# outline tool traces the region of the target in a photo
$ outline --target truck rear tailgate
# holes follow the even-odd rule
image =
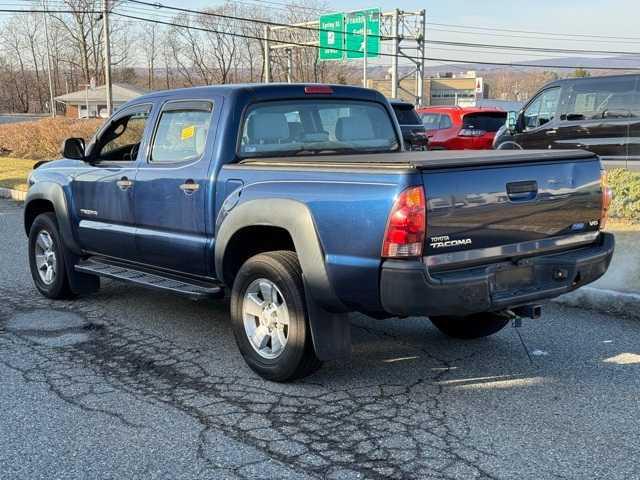
[[[593,242],[598,235],[602,197],[600,178],[600,163],[596,156],[571,154],[564,158],[555,154],[553,159],[543,157],[538,161],[531,161],[529,157],[513,157],[494,164],[448,166],[439,170],[431,163],[421,171],[427,199],[427,228],[424,253],[428,264],[433,267],[453,267],[459,264],[482,263],[503,257],[514,257]]]

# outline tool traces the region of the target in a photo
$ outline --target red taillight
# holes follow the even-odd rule
[[[611,189],[608,185],[607,173],[606,170],[601,170],[601,180],[602,202],[600,224],[600,228],[602,231],[605,227],[607,222],[609,209],[613,198],[613,194]]]
[[[310,86],[305,86],[304,90],[305,94],[333,94],[334,92],[332,88],[330,86],[326,85],[308,85]]]
[[[388,218],[382,250],[382,257],[416,257],[421,255],[425,236],[426,224],[426,205],[423,187],[411,187],[400,194],[396,200]]]

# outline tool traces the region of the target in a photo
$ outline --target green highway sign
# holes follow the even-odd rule
[[[319,46],[319,60],[343,60],[344,36],[344,15],[341,13],[335,13],[321,16],[319,22]]]
[[[347,59],[360,59],[364,58],[365,49],[364,40],[365,33],[364,29],[366,24],[367,43],[366,48],[367,58],[378,58],[380,49],[380,9],[369,9],[348,13],[345,17],[345,46]]]
[[[321,16],[319,22],[319,60],[343,60],[346,55],[346,59],[364,59],[365,47],[364,42],[365,24],[367,28],[367,43],[366,48],[367,58],[378,58],[380,50],[380,9],[369,9],[346,13],[335,13]]]

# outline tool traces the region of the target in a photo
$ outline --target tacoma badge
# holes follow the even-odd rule
[[[470,238],[461,239],[457,239],[451,240],[449,236],[439,236],[437,237],[431,237],[430,241],[430,247],[435,249],[440,248],[444,248],[458,246],[464,246],[473,244]]]

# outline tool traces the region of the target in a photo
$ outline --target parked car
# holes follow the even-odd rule
[[[324,361],[351,355],[349,312],[357,311],[380,318],[415,315],[429,316],[436,327],[454,338],[478,338],[498,332],[515,316],[539,316],[538,303],[594,281],[607,270],[614,247],[613,235],[602,232],[610,200],[598,157],[585,151],[533,152],[402,152],[399,128],[388,101],[377,91],[347,86],[266,84],[215,86],[150,93],[129,102],[111,117],[88,144],[74,137],[64,141],[63,159],[45,163],[31,173],[24,211],[30,269],[37,290],[55,300],[98,291],[101,276],[195,297],[220,297],[230,289],[231,323],[240,352],[252,369],[267,379],[282,381],[309,375]]]
[[[401,129],[405,147],[409,151],[416,151],[427,150],[428,145],[428,141],[425,129],[420,118],[417,113],[413,104],[400,100],[390,99],[389,101],[395,114]]]
[[[455,106],[435,106],[418,109],[418,113],[425,127],[429,141],[429,149],[434,150],[472,150],[491,149],[495,133],[505,123],[507,115],[505,111],[494,108],[461,107]]]
[[[640,75],[622,75],[620,76],[575,78],[554,81],[544,86],[525,106],[518,114],[509,112],[512,118],[511,125],[495,137],[494,149],[569,149],[582,148],[598,154],[607,167],[625,167],[640,170]]]

